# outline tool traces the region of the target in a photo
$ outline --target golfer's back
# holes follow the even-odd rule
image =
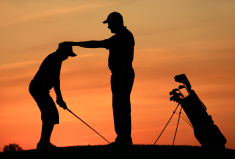
[[[62,61],[59,60],[56,54],[57,53],[53,53],[49,55],[48,55],[44,60],[41,65],[38,71],[34,77],[31,83],[31,85],[35,85],[33,86],[41,90],[50,90],[59,79],[61,66],[62,62]]]

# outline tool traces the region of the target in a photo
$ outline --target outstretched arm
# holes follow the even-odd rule
[[[67,41],[62,43],[63,44],[69,44],[73,46],[78,46],[86,48],[104,48],[104,42],[102,41],[96,41],[92,40],[92,41],[76,42]]]

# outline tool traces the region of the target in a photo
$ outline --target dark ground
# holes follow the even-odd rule
[[[47,151],[29,150],[14,152],[0,153],[0,159],[8,159],[12,158],[17,159],[34,159],[38,158],[43,159],[52,159],[62,158],[66,159],[71,158],[77,158],[88,159],[90,158],[95,159],[99,158],[106,159],[114,159],[118,158],[122,159],[129,158],[138,159],[167,158],[185,158],[189,159],[194,158],[200,159],[204,158],[211,159],[215,158],[218,159],[235,158],[235,150],[227,149],[223,150],[219,149],[208,149],[200,147],[194,146],[170,146],[156,145],[158,146],[150,145],[136,145],[132,146],[124,146],[120,147],[114,146],[82,146],[62,147],[55,150]]]

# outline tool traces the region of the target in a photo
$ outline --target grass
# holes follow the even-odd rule
[[[222,159],[231,158],[235,158],[235,150],[227,149],[223,150],[219,149],[208,149],[196,146],[171,146],[155,145],[157,146],[151,145],[134,145],[132,146],[82,146],[62,147],[55,150],[48,151],[28,150],[23,151],[11,152],[0,153],[0,159],[8,159],[12,158],[17,159],[34,159],[38,158],[43,159],[50,158],[57,159],[62,158],[67,159],[71,158],[94,159],[100,158],[105,159],[123,159],[128,158],[139,159],[168,158],[188,158],[186,159],[197,158],[197,159],[206,158],[210,159],[217,158],[224,158]]]

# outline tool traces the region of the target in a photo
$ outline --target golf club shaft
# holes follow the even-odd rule
[[[67,110],[81,121],[91,129],[95,132],[101,137],[109,143],[111,143],[101,135],[95,130],[85,122],[75,114],[70,110],[67,108]]]

